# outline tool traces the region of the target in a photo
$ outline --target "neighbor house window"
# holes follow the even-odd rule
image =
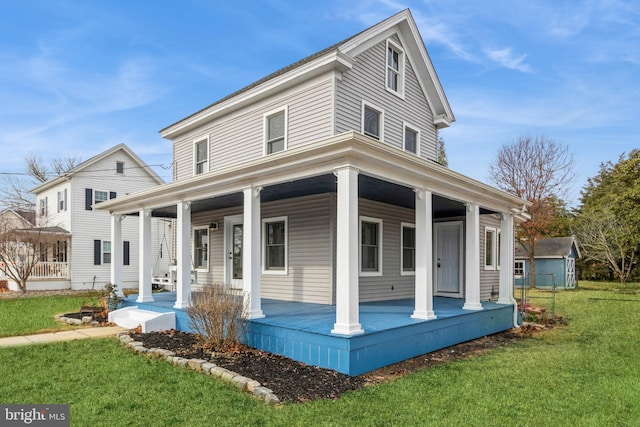
[[[208,227],[204,227],[200,228],[193,229],[193,265],[195,269],[206,270],[208,269],[208,258],[209,244]]]
[[[525,269],[524,264],[524,260],[517,260],[515,261],[514,262],[514,273],[515,277],[520,278],[524,276]]]
[[[497,232],[495,228],[487,227],[485,229],[485,261],[484,266],[485,270],[496,270],[496,250]]]
[[[124,167],[125,163],[121,161],[117,161],[116,164],[116,173],[119,174],[124,174]]]
[[[111,242],[109,241],[103,241],[102,244],[102,258],[103,264],[110,264],[111,262]]]
[[[383,113],[382,109],[377,108],[369,104],[363,103],[362,124],[362,131],[364,134],[379,140],[382,140],[383,130]]]
[[[208,172],[209,168],[208,164],[209,148],[208,138],[194,142],[194,175],[202,174]]]
[[[401,246],[402,250],[401,255],[401,275],[410,275],[415,274],[415,246],[416,240],[415,225],[413,224],[401,223]]]
[[[283,109],[265,114],[264,119],[264,124],[265,144],[264,151],[266,155],[285,150],[287,147],[286,135],[287,125],[287,110],[286,107]]]
[[[360,227],[361,231],[360,238],[360,274],[365,276],[368,275],[382,275],[382,227],[383,223],[381,219],[365,217],[361,217],[360,222]]]
[[[419,132],[415,128],[411,127],[404,123],[404,150],[411,153],[418,154],[419,138]]]
[[[67,189],[62,190],[64,191],[59,191],[57,194],[57,198],[58,202],[57,205],[58,209],[56,210],[59,212],[68,210],[67,209]]]
[[[47,197],[40,199],[39,206],[39,208],[40,216],[44,217],[47,216],[48,212],[47,206],[48,202],[48,198]]]
[[[106,191],[95,190],[94,193],[94,204],[95,204],[109,200],[109,193]]]
[[[287,246],[288,236],[287,217],[263,219],[263,271],[283,274],[287,274]]]
[[[400,96],[403,96],[404,82],[404,51],[390,40],[387,40],[387,50],[386,73],[386,89]]]

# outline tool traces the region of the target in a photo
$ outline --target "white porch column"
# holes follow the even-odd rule
[[[466,228],[466,232],[465,281],[465,301],[463,309],[470,310],[482,310],[483,308],[480,302],[480,237],[479,214],[479,204],[469,203],[467,206],[465,220]]]
[[[122,249],[123,244],[122,241],[122,222],[125,216],[119,215],[111,215],[111,256],[112,256],[110,268],[111,283],[115,286],[117,295],[123,297],[124,295],[122,287],[122,262],[123,258]]]
[[[245,300],[248,298],[248,311],[245,318],[254,319],[265,317],[261,309],[261,259],[260,255],[261,233],[261,219],[260,192],[262,188],[251,187],[243,188],[244,198],[243,229],[243,292]]]
[[[190,202],[181,201],[177,203],[176,245],[177,265],[176,301],[174,305],[175,309],[184,309],[190,305],[191,293],[191,231],[191,211]]]
[[[501,216],[500,264],[499,287],[499,293],[498,304],[513,304],[513,292],[514,246],[514,225],[513,214],[504,212]]]
[[[415,310],[411,317],[415,319],[435,319],[436,317],[433,307],[433,233],[432,194],[429,190],[415,189]]]
[[[338,169],[334,172],[337,177],[337,217],[336,232],[337,236],[336,243],[336,321],[331,333],[345,335],[352,335],[364,332],[359,322],[359,247],[358,188],[358,170],[350,166],[346,166]]]
[[[136,302],[153,302],[151,276],[151,254],[151,211],[146,209],[141,209],[139,212],[139,294]]]

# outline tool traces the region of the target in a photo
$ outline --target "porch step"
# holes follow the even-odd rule
[[[176,323],[175,312],[170,312],[162,313],[138,309],[138,306],[129,306],[113,311],[108,314],[108,320],[117,325],[129,329],[134,329],[140,326],[142,333],[164,330],[175,329]]]

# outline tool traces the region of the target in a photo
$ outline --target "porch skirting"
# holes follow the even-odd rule
[[[434,308],[437,318],[429,320],[411,319],[414,304],[412,299],[365,303],[360,303],[360,318],[364,333],[352,336],[344,336],[331,333],[335,319],[335,306],[262,299],[262,308],[266,317],[249,321],[244,343],[252,347],[284,356],[311,365],[334,370],[352,376],[358,375],[407,359],[463,342],[509,329],[513,326],[513,306],[488,302],[482,302],[483,310],[471,311],[463,309],[464,300],[458,299],[435,297]],[[185,310],[176,310],[173,306],[176,296],[173,292],[154,294],[154,302],[146,303],[136,302],[137,295],[128,296],[124,305],[137,305],[142,309],[160,312],[176,311],[176,328],[185,331],[192,331]]]

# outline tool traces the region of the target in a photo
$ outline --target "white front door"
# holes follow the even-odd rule
[[[461,221],[434,223],[435,244],[435,285],[434,293],[441,296],[462,297],[462,237],[463,237]]]
[[[243,215],[236,215],[238,216],[225,217],[224,222],[225,226],[224,231],[224,240],[225,238],[224,248],[226,260],[225,261],[225,283],[230,285],[234,288],[242,288],[243,284],[242,280],[243,276],[242,268],[243,260]]]

